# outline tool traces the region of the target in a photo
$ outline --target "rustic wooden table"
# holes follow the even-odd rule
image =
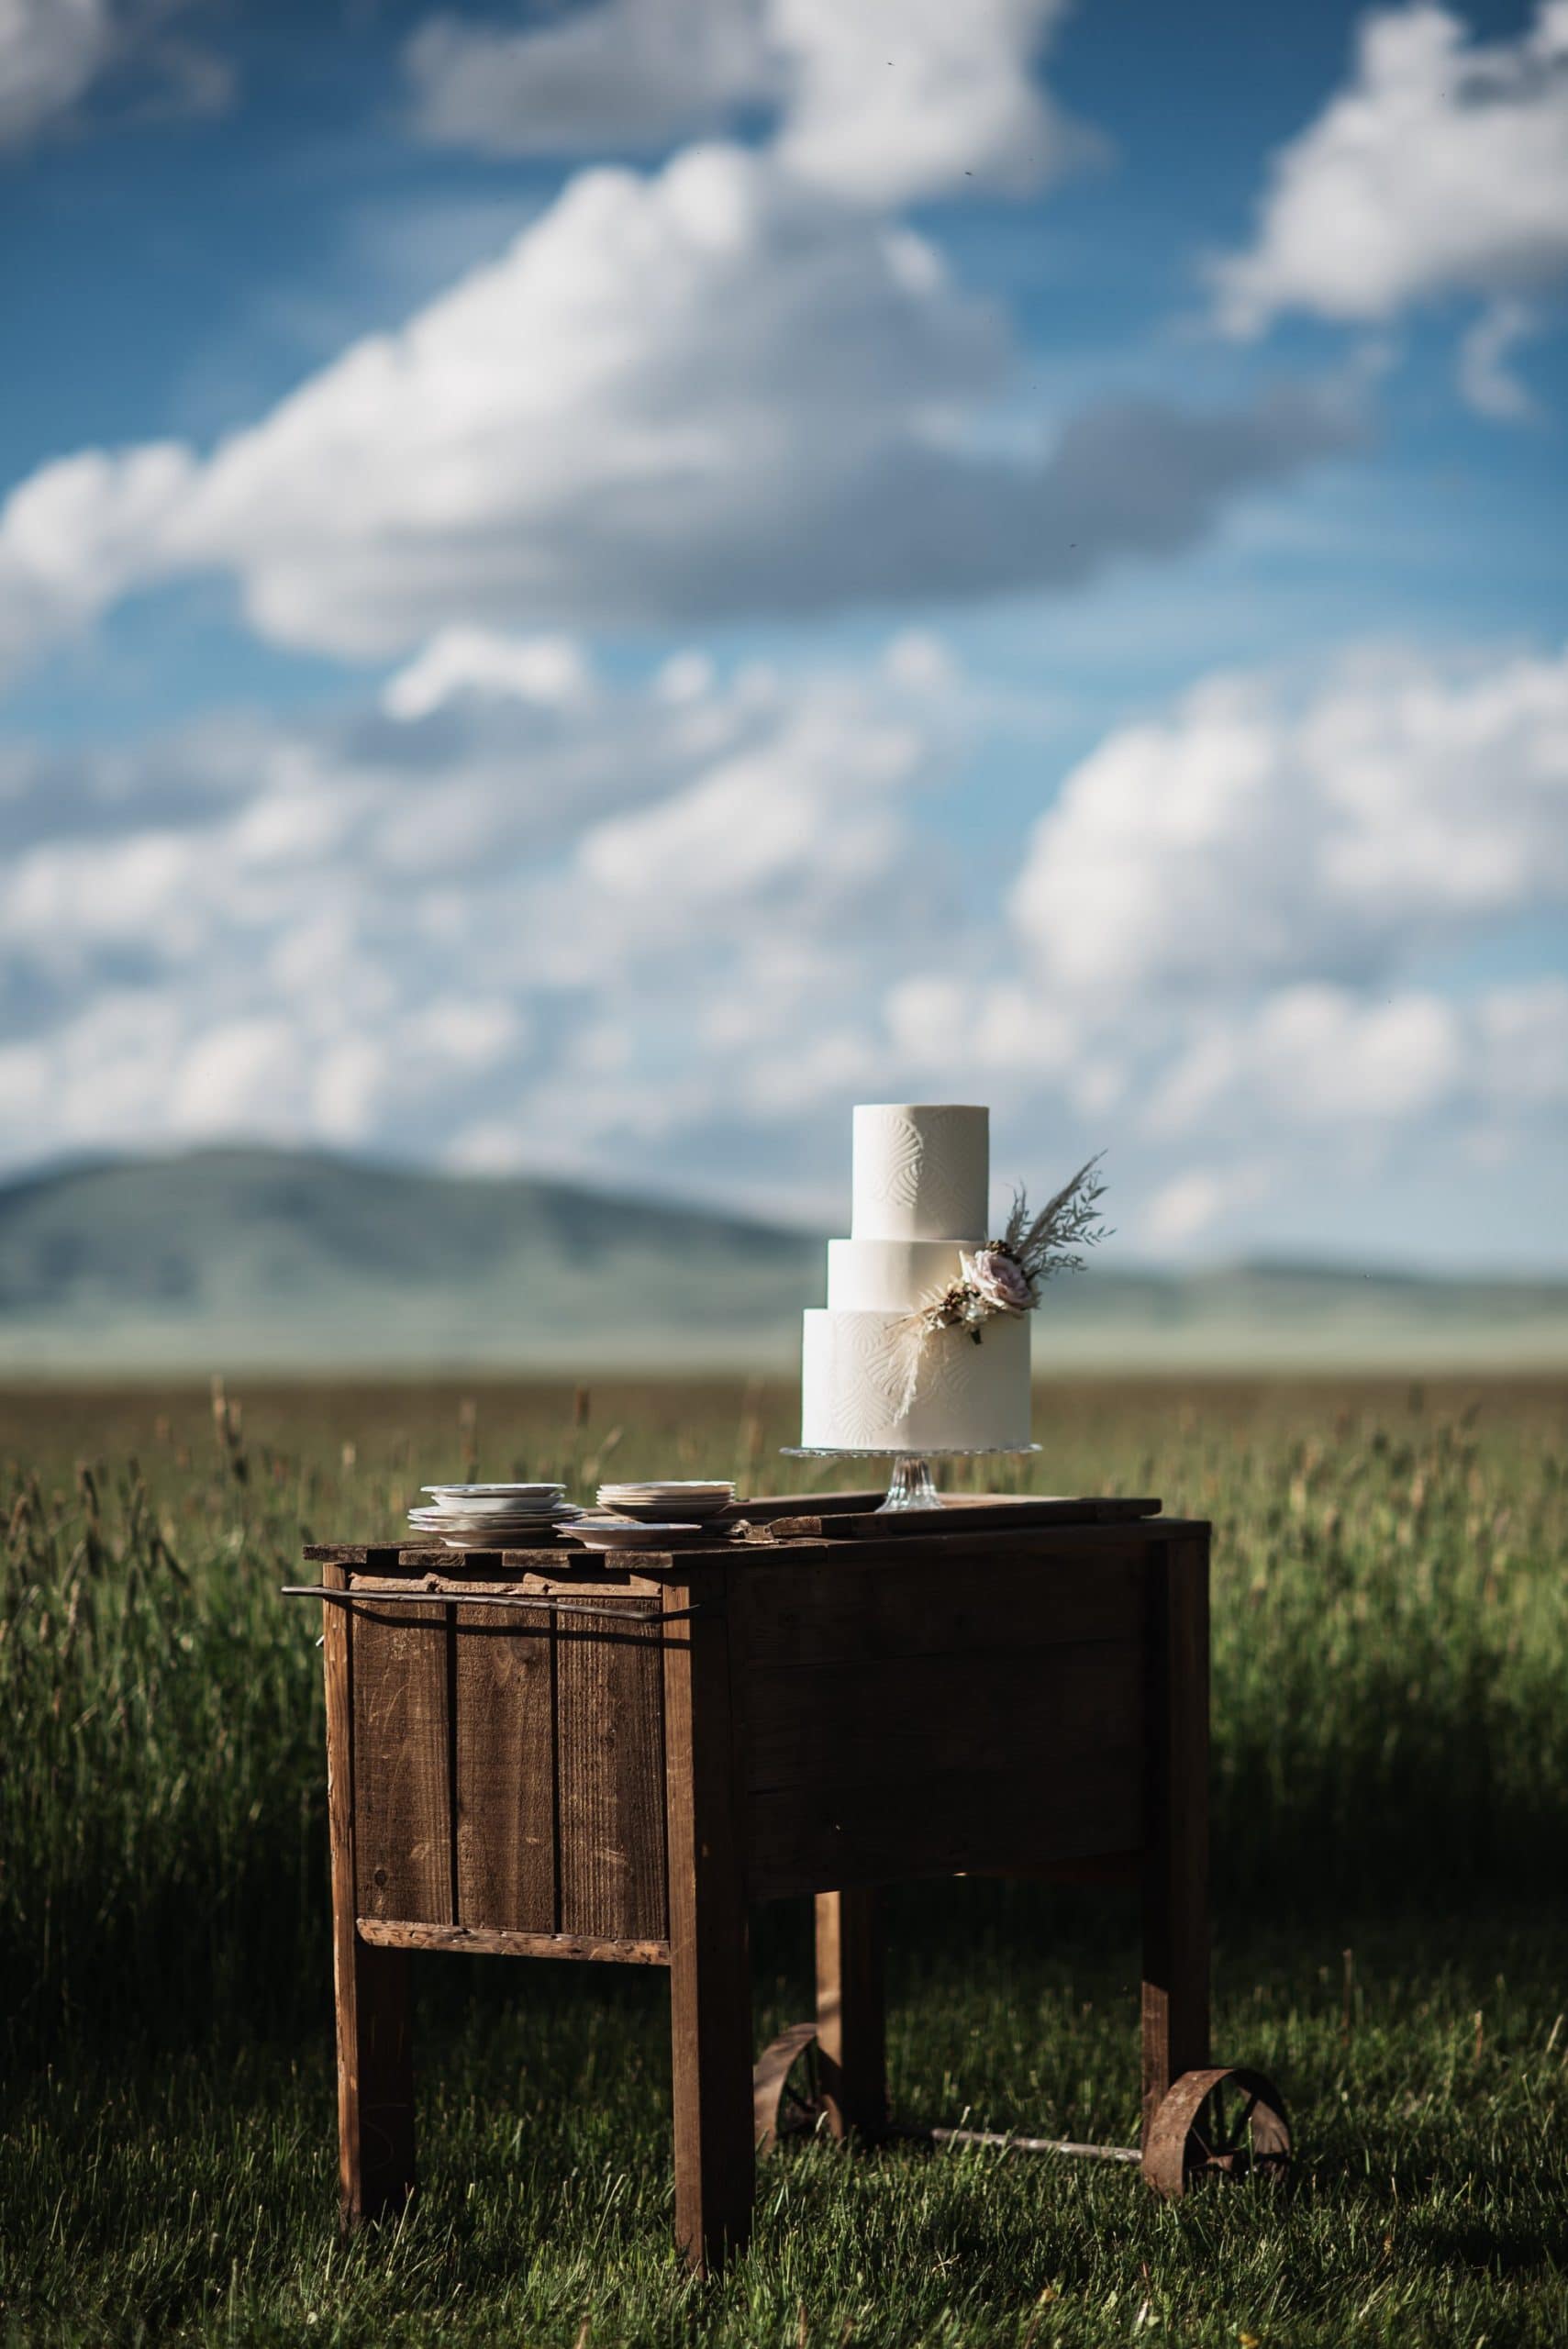
[[[1207,1525],[1158,1517],[1156,1501],[975,1501],[918,1517],[874,1518],[869,1495],[743,1503],[740,1536],[607,1568],[572,1546],[461,1555],[425,1546],[312,1546],[324,1608],[343,2213],[349,2223],[403,2206],[415,2180],[408,1974],[411,1953],[460,1951],[666,1966],[672,1989],[676,2232],[693,2266],[712,2266],[750,2228],[755,2142],[771,2143],[785,2074],[814,2041],[826,2125],[873,2139],[888,2131],[875,1886],[970,1872],[1137,1881],[1143,1896],[1142,2145],[1126,2152],[1162,2190],[1177,2192],[1196,2167],[1282,2165],[1289,2143],[1280,2099],[1258,2075],[1209,2070],[1207,1898]],[[795,1894],[816,1897],[817,2014],[752,2063],[748,1904]],[[1245,2128],[1220,2143],[1216,2107],[1228,2086],[1240,2087]]]

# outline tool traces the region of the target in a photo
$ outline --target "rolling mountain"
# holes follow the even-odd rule
[[[0,1371],[14,1377],[222,1368],[550,1368],[742,1366],[787,1370],[797,1354],[800,1308],[822,1300],[825,1257],[817,1236],[525,1177],[472,1178],[301,1152],[235,1148],[61,1168],[0,1186]],[[1036,1326],[1037,1366],[1540,1366],[1568,1364],[1568,1281],[1443,1280],[1312,1266],[1251,1265],[1179,1275],[1117,1268],[1111,1260],[1052,1291]]]

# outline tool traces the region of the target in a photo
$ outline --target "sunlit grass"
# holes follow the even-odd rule
[[[1242,2194],[1162,2211],[1122,2173],[973,2154],[847,2160],[825,2146],[787,2155],[764,2182],[753,2252],[711,2291],[687,2288],[668,2250],[667,2055],[661,1982],[573,1969],[432,1960],[420,1970],[425,2197],[402,2233],[341,2251],[334,2236],[319,1657],[310,1609],[277,1599],[304,1539],[388,1536],[421,1482],[454,1473],[563,1475],[580,1490],[606,1468],[737,1475],[755,1491],[795,1484],[787,1389],[684,1386],[257,1390],[239,1398],[148,1392],[0,1397],[8,1522],[1,1586],[0,1961],[11,2086],[0,2182],[0,2301],[13,2339],[574,2343],[585,2316],[594,2340],[813,2341],[1557,2341],[1568,2336],[1561,1891],[1568,1853],[1568,1594],[1563,1580],[1564,1389],[1536,1381],[1467,1389],[1170,1383],[1042,1389],[1033,1483],[1051,1491],[1147,1491],[1215,1521],[1215,1832],[1220,1992],[1217,2049],[1273,2071],[1299,2109],[1308,2183],[1287,2206]],[[959,1884],[895,1896],[892,2069],[904,2112],[1125,2141],[1135,2129],[1134,1920],[1121,1900]],[[759,2029],[792,2017],[805,1994],[805,1920],[786,1908],[758,1922]]]

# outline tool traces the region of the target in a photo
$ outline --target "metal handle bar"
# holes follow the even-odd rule
[[[699,1604],[663,1612],[656,1610],[636,1613],[628,1609],[612,1609],[521,1594],[499,1593],[486,1597],[479,1589],[461,1592],[420,1590],[408,1592],[374,1589],[343,1589],[321,1586],[282,1586],[281,1595],[306,1597],[337,1604],[481,1606],[586,1617],[615,1623],[667,1623],[721,1613],[723,1609]]]

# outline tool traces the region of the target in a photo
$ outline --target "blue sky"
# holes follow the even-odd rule
[[[550,9],[26,0],[0,38],[0,264],[14,353],[0,418],[0,1134],[11,1166],[93,1149],[176,1147],[237,1132],[491,1168],[530,1167],[840,1221],[852,1100],[988,1098],[1000,1176],[1042,1183],[1104,1145],[1127,1252],[1560,1266],[1568,1079],[1568,10],[1206,6],[931,0],[615,0]]]

